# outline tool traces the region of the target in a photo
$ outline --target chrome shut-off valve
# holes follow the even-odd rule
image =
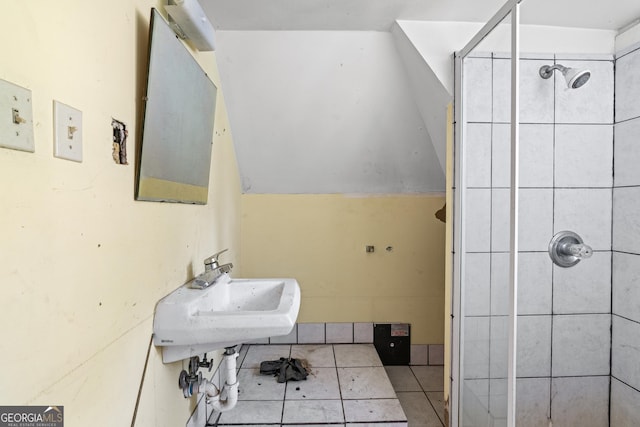
[[[583,259],[589,258],[592,256],[593,252],[592,248],[584,243],[581,237],[573,231],[562,231],[554,235],[549,244],[549,254],[553,262],[557,265],[565,268],[574,266]]]

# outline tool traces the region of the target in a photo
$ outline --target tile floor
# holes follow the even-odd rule
[[[424,426],[443,427],[442,377],[443,369],[439,366],[383,366],[372,344],[324,344],[320,345],[251,345],[244,348],[238,361],[240,367],[238,377],[240,384],[239,400],[234,410],[214,416],[209,420],[209,425],[224,426],[283,426],[290,427],[306,425],[359,427],[374,426],[379,427]],[[306,381],[278,384],[275,378],[259,374],[259,363],[265,360],[276,360],[282,357],[289,357],[307,360],[312,371]]]

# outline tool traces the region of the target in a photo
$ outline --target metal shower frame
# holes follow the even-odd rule
[[[511,16],[511,128],[510,132],[511,146],[510,219],[509,325],[508,375],[507,380],[507,427],[515,427],[516,381],[518,254],[519,154],[519,97],[520,19],[520,3],[524,0],[508,0],[503,6],[483,27],[462,50],[455,54],[455,157],[454,164],[456,188],[454,199],[454,249],[453,276],[451,346],[452,344],[450,407],[450,426],[460,426],[462,387],[464,371],[462,355],[464,351],[464,327],[463,316],[465,304],[462,283],[465,255],[465,230],[461,211],[465,209],[466,173],[464,168],[466,152],[464,141],[466,126],[464,114],[466,100],[463,96],[464,74],[463,61],[481,41],[485,39],[506,17]]]

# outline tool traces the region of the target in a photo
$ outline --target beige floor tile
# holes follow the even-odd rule
[[[385,366],[386,372],[393,387],[396,392],[403,391],[422,391],[422,389],[411,369],[409,366]]]
[[[382,366],[382,364],[375,348],[372,344],[334,344],[334,349],[336,360],[336,366],[341,367],[359,367]]]
[[[431,405],[424,392],[398,392],[398,398],[407,417],[409,427],[442,427],[442,423]]]
[[[338,373],[342,395],[342,399],[372,399],[395,398],[396,396],[392,386],[386,375],[384,367],[366,367],[364,368],[338,368]]]

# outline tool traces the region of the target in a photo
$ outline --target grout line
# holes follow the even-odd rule
[[[442,426],[444,427],[444,421],[440,416],[438,413],[437,409],[436,409],[434,404],[431,400],[427,394],[427,392],[423,392],[429,403],[433,409],[435,413],[437,418],[439,419]]]
[[[613,375],[611,375],[611,378],[614,379],[630,388],[635,391],[639,393],[640,393],[640,389],[637,388],[631,385],[626,382],[621,380],[617,377]]]
[[[614,316],[628,321],[636,324],[640,324],[640,321],[629,318],[616,313],[612,313],[612,317]]]
[[[331,345],[332,353],[333,355],[337,381],[338,385],[338,389],[341,403],[341,405],[343,412],[343,418],[345,425],[346,423],[346,415],[344,405],[344,400],[342,395],[342,391],[339,373],[337,364],[337,360],[335,352],[335,345]]]
[[[615,111],[614,114],[614,123],[615,125],[632,121],[640,119],[640,116],[636,116],[624,119],[617,121],[615,121]],[[615,97],[614,98],[615,100]]]

